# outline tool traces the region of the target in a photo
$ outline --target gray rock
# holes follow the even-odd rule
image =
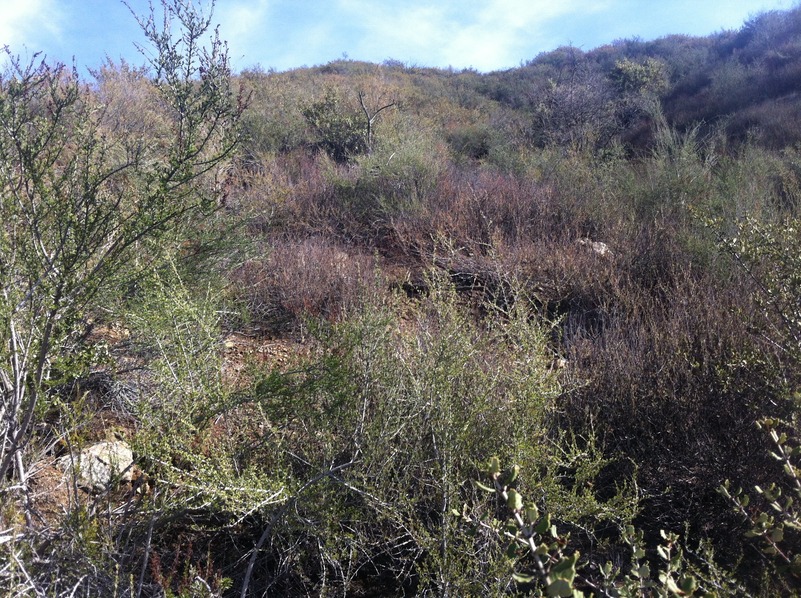
[[[114,482],[131,482],[133,470],[133,454],[128,444],[122,441],[104,441],[92,445],[84,449],[80,453],[67,455],[59,459],[57,464],[68,475],[75,475],[78,487],[85,489],[91,492],[103,492]]]

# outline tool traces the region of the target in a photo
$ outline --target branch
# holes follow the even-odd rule
[[[367,119],[367,142],[368,152],[372,152],[372,125],[379,113],[395,105],[395,102],[383,106],[377,110],[371,115],[365,103],[365,95],[359,90],[358,95],[361,107]]]
[[[296,504],[301,495],[310,487],[322,480],[330,477],[336,479],[335,474],[354,465],[358,458],[358,453],[349,461],[345,463],[331,468],[319,474],[303,485],[293,497],[289,498],[283,506],[276,511],[251,552],[245,576],[240,594],[240,598],[246,598],[247,593],[254,566],[259,552],[264,544],[271,534],[273,527],[288,509],[292,505]]]

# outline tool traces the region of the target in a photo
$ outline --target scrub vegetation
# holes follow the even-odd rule
[[[182,0],[167,0],[141,17],[143,67],[109,61],[89,78],[38,56],[26,64],[9,52],[0,84],[0,584],[2,594],[57,596],[572,596],[794,596],[801,587],[801,394],[801,9],[759,14],[738,29],[708,36],[621,40],[590,51],[561,47],[504,72],[423,68],[393,60],[372,64],[349,60],[279,72],[253,68],[234,74],[210,13]]]

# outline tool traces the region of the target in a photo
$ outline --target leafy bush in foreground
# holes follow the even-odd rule
[[[436,281],[429,296],[414,305],[396,298],[374,303],[324,334],[324,352],[295,380],[274,374],[257,383],[255,399],[272,425],[268,443],[280,448],[273,465],[291,471],[296,483],[290,509],[280,509],[265,530],[270,542],[269,556],[257,556],[251,582],[272,592],[293,592],[302,578],[318,593],[330,587],[353,592],[364,583],[379,584],[388,594],[400,591],[495,595],[505,592],[511,580],[504,573],[506,558],[499,543],[486,535],[470,539],[460,532],[452,509],[466,500],[475,501],[474,490],[467,482],[490,453],[498,452],[544,474],[545,480],[566,458],[551,446],[547,430],[551,405],[558,389],[544,329],[521,313],[496,314],[481,324],[475,322],[448,287]],[[578,517],[603,513],[597,502],[577,498],[585,489],[563,490],[563,499],[576,503]],[[557,483],[545,482],[543,487],[558,493]],[[609,503],[607,517],[621,516]],[[592,461],[580,462],[579,469],[595,467]]]
[[[0,112],[4,125],[0,134],[0,193],[3,225],[0,229],[0,365],[2,400],[0,428],[0,481],[11,476],[24,486],[26,478],[26,453],[36,410],[54,381],[83,373],[71,371],[70,356],[78,352],[82,324],[98,295],[110,286],[134,283],[139,273],[157,263],[182,222],[215,206],[214,194],[208,192],[210,176],[232,152],[237,141],[233,131],[242,108],[230,87],[230,72],[221,40],[215,39],[208,53],[189,52],[209,28],[209,20],[178,2],[165,4],[165,19],[177,20],[183,37],[177,43],[156,27],[154,14],[140,22],[154,49],[155,78],[151,92],[165,106],[152,131],[128,127],[123,107],[103,106],[72,70],[44,63],[23,65],[15,58],[0,79]]]

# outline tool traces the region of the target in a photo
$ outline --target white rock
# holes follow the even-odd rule
[[[597,254],[603,257],[610,257],[613,255],[607,244],[597,241],[593,241],[587,238],[582,238],[577,240],[578,244],[588,248]]]
[[[77,486],[91,491],[101,492],[107,489],[112,482],[117,481],[130,482],[132,478],[133,454],[128,444],[122,441],[103,441],[87,447],[77,454],[71,454],[60,458],[57,463],[62,470],[68,475],[77,475]]]

